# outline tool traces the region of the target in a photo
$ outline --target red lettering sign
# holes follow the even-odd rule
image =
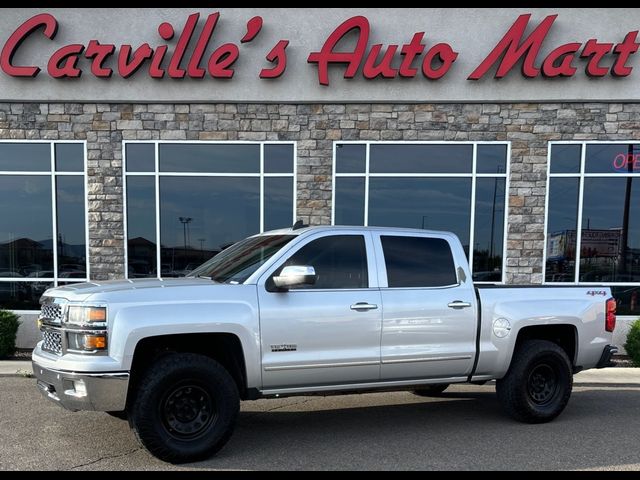
[[[55,79],[78,78],[86,71],[99,78],[110,78],[115,73],[123,79],[146,73],[151,78],[162,79],[166,76],[172,79],[233,78],[236,64],[245,45],[258,38],[263,28],[263,18],[257,15],[247,21],[245,31],[238,34],[238,41],[215,45],[220,13],[216,12],[207,16],[200,26],[200,13],[193,13],[187,17],[181,30],[177,31],[171,23],[163,22],[156,28],[161,42],[144,43],[135,46],[125,43],[120,46],[93,38],[85,44],[53,45],[46,67],[47,74]],[[571,42],[560,45],[548,45],[549,35],[559,16],[550,15],[540,21],[527,36],[531,14],[520,15],[487,56],[467,78],[481,81],[491,70],[498,79],[509,75],[516,65],[521,64],[521,73],[524,78],[546,77],[573,77],[582,66],[589,77],[626,77],[632,74],[631,57],[639,51],[638,31],[628,32],[620,43],[606,43],[592,38],[583,43]],[[435,81],[445,78],[460,55],[448,42],[429,42],[424,32],[414,33],[408,43],[369,44],[373,27],[365,16],[355,16],[346,20],[331,32],[320,49],[309,54],[306,61],[316,66],[319,84],[330,86],[330,69],[341,66],[344,79],[353,79],[359,75],[365,79],[413,79],[421,73],[425,79]],[[43,65],[15,64],[16,55],[23,43],[37,37],[39,29],[46,39],[54,41],[60,23],[52,14],[42,13],[29,18],[8,37],[0,53],[0,69],[7,75],[14,77],[37,77]],[[288,40],[282,38],[264,56],[271,65],[261,67],[257,75],[262,79],[277,79],[286,73]],[[347,37],[356,37],[355,47],[341,48]],[[551,51],[543,58],[539,58],[541,51]]]
[[[614,157],[613,166],[616,170],[629,172],[630,171],[640,171],[640,153],[636,154],[629,153],[629,154],[620,153]]]

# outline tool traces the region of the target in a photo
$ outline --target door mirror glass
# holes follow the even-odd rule
[[[285,266],[278,276],[273,277],[274,285],[279,289],[288,289],[305,285],[315,285],[317,278],[315,270],[313,266]]]

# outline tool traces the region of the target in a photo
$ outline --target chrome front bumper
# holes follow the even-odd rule
[[[71,411],[87,410],[96,411],[120,411],[125,410],[129,379],[129,372],[101,373],[79,373],[49,369],[39,365],[34,361],[32,365],[38,388],[43,395],[50,400]]]

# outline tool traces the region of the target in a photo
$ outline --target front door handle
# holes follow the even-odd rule
[[[468,302],[465,302],[457,300],[452,302],[448,304],[448,307],[452,309],[463,309],[472,307],[472,304]]]
[[[365,302],[362,302],[351,305],[351,310],[358,311],[363,311],[374,310],[378,308],[378,306],[374,304],[369,304]]]

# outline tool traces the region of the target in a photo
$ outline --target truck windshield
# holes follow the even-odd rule
[[[240,284],[245,281],[270,258],[295,237],[295,235],[268,235],[248,238],[233,245],[191,272],[188,277],[208,277],[219,283]]]

